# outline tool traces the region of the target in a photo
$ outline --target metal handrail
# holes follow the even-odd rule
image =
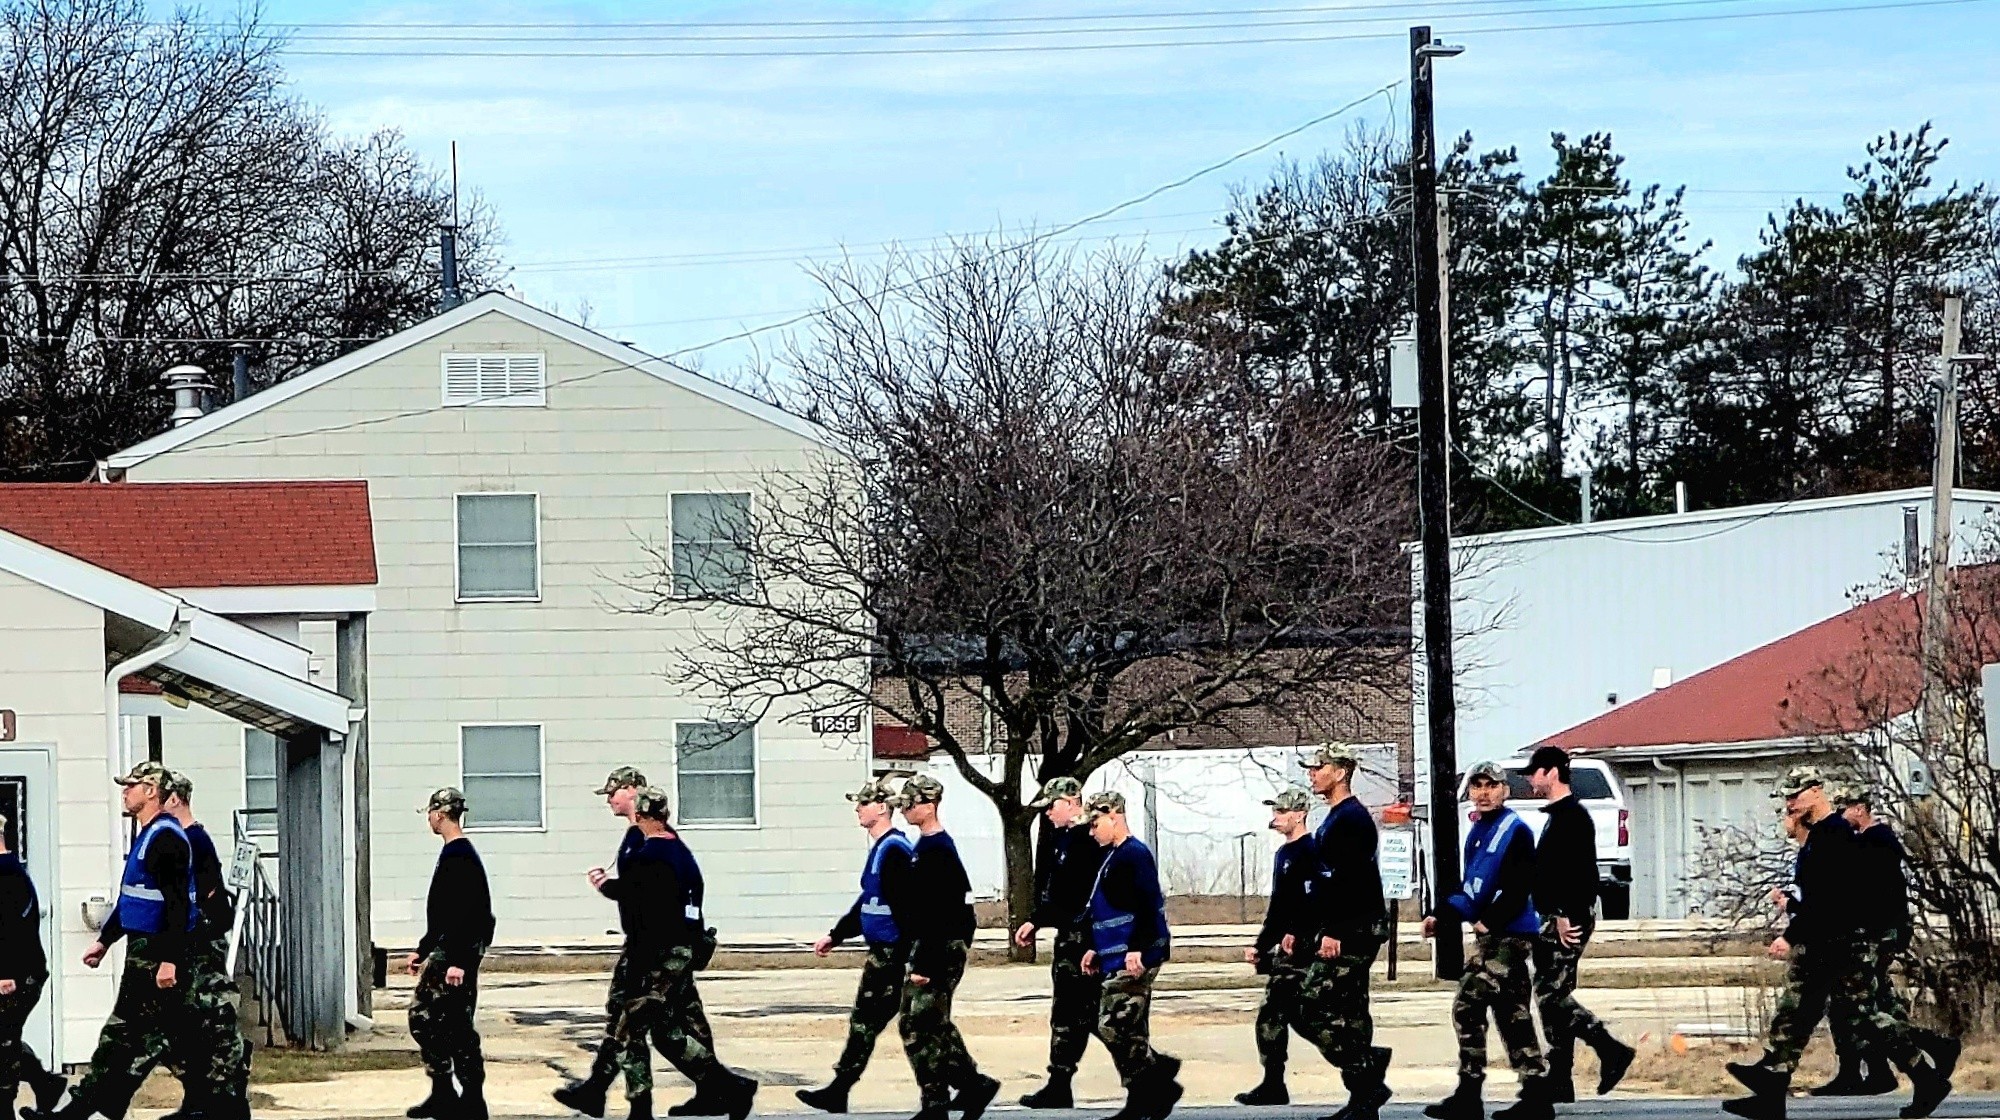
[[[250,832],[247,821],[252,817],[276,816],[275,809],[242,809],[233,813],[236,850],[241,853],[247,845],[256,845],[258,854],[246,872],[236,871],[231,878],[241,881],[237,896],[235,928],[232,932],[229,958],[233,975],[239,960],[250,978],[252,992],[265,1032],[265,1045],[274,1045],[278,1038],[278,1025],[283,1021],[285,984],[279,899],[275,874],[267,869],[267,862],[275,863],[278,854],[262,850],[261,837]]]

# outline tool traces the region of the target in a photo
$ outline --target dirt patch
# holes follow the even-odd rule
[[[1763,1053],[1760,1044],[1668,1040],[1640,1045],[1639,1054],[1620,1089],[1620,1093],[1661,1094],[1700,1097],[1732,1097],[1744,1094],[1744,1088],[1725,1071],[1726,1062],[1755,1060]],[[2000,1089],[2000,1039],[1982,1038],[1967,1040],[1954,1081],[1958,1093],[1984,1093]],[[1793,1080],[1794,1095],[1829,1080],[1835,1072],[1835,1058],[1830,1040],[1822,1032],[1806,1050]],[[1575,1077],[1580,1088],[1595,1081],[1597,1073],[1595,1057],[1580,1046]]]
[[[330,1053],[259,1047],[252,1052],[251,1085],[327,1082],[344,1073],[413,1069],[421,1065],[414,1050],[372,1049],[351,1049]],[[144,1108],[169,1108],[179,1103],[182,1097],[181,1084],[164,1070],[156,1068],[134,1098],[133,1105]],[[252,1106],[269,1105],[270,1098],[252,1091]]]

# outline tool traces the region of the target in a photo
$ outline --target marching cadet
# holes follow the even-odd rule
[[[1637,1053],[1611,1035],[1605,1025],[1575,998],[1580,961],[1593,932],[1599,888],[1595,823],[1570,786],[1572,771],[1568,753],[1557,746],[1538,747],[1525,766],[1533,795],[1544,800],[1545,827],[1536,848],[1533,900],[1542,926],[1533,951],[1535,995],[1547,1044],[1548,1088],[1552,1103],[1572,1103],[1575,1099],[1573,1072],[1575,1042],[1581,1040],[1592,1047],[1599,1060],[1598,1096],[1611,1092],[1622,1079]]]
[[[1264,921],[1252,946],[1245,951],[1245,960],[1267,979],[1255,1022],[1255,1038],[1264,1076],[1260,1084],[1234,1097],[1238,1103],[1253,1106],[1288,1104],[1290,1100],[1285,1078],[1290,1030],[1297,1020],[1303,971],[1292,954],[1282,950],[1282,942],[1306,940],[1318,925],[1309,919],[1308,886],[1317,871],[1310,834],[1305,822],[1313,800],[1308,790],[1285,789],[1263,803],[1271,809],[1269,827],[1285,840],[1274,855],[1272,882]]]
[[[1082,957],[1089,947],[1087,911],[1091,889],[1106,852],[1082,824],[1083,783],[1073,777],[1056,777],[1045,782],[1033,806],[1042,810],[1054,836],[1038,870],[1036,905],[1029,919],[1013,934],[1017,945],[1031,946],[1037,929],[1054,929],[1055,937],[1051,955],[1052,997],[1050,1012],[1049,1080],[1044,1087],[1019,1099],[1021,1104],[1032,1109],[1061,1109],[1073,1107],[1072,1082],[1095,1026],[1102,979],[1082,968]]]
[[[963,1111],[964,1120],[977,1120],[997,1094],[1001,1083],[980,1073],[951,1017],[953,996],[964,972],[976,921],[970,901],[971,884],[955,845],[938,816],[944,788],[936,779],[919,773],[904,781],[896,803],[907,822],[919,831],[911,862],[910,896],[914,901],[908,976],[903,991],[899,1029],[922,1096],[917,1120],[943,1120],[949,1109]]]
[[[1441,903],[1475,933],[1475,951],[1468,956],[1453,1004],[1453,1019],[1459,1045],[1458,1086],[1452,1095],[1424,1110],[1433,1120],[1482,1120],[1488,1012],[1492,1014],[1521,1083],[1518,1103],[1495,1114],[1497,1120],[1546,1120],[1554,1114],[1544,1080],[1546,1069],[1533,1018],[1529,961],[1541,926],[1532,901],[1535,844],[1528,826],[1505,804],[1509,790],[1506,772],[1495,762],[1483,762],[1470,769],[1467,791],[1479,817],[1465,839],[1463,887]],[[1437,917],[1424,918],[1423,936],[1436,936]]]
[[[1095,1032],[1110,1052],[1127,1093],[1126,1105],[1110,1120],[1165,1120],[1184,1093],[1178,1081],[1181,1060],[1155,1050],[1150,1044],[1150,1007],[1153,985],[1159,970],[1170,956],[1170,936],[1157,864],[1150,849],[1130,832],[1123,795],[1110,791],[1094,795],[1084,802],[1085,820],[1095,841],[1107,851],[1094,884],[1089,905],[1092,943],[1082,967],[1103,977]]]
[[[1372,816],[1352,790],[1359,761],[1352,748],[1334,743],[1317,749],[1302,762],[1314,791],[1330,807],[1312,840],[1317,872],[1308,883],[1313,928],[1302,951],[1290,938],[1280,949],[1308,961],[1300,990],[1296,1026],[1341,1073],[1351,1098],[1330,1120],[1374,1120],[1392,1095],[1385,1082],[1392,1051],[1373,1045],[1373,1023],[1369,1005],[1369,984],[1373,962],[1390,933],[1378,862],[1378,832]]]
[[[166,1118],[205,1116],[219,1120],[229,1116],[247,1117],[250,1049],[240,1027],[238,987],[228,971],[228,944],[235,913],[216,845],[205,827],[197,821],[191,805],[193,783],[185,774],[169,772],[166,810],[182,827],[189,842],[196,895],[196,926],[190,945],[189,1009],[195,1015],[180,1043],[168,1054],[167,1063],[183,1083],[182,1109]]]
[[[1754,1120],[1783,1120],[1790,1081],[1810,1034],[1830,1005],[1836,1029],[1851,1032],[1859,1052],[1871,1061],[1886,1057],[1913,1082],[1913,1101],[1900,1112],[1906,1120],[1928,1117],[1949,1094],[1960,1043],[1911,1025],[1900,1004],[1877,1005],[1872,997],[1877,982],[1874,943],[1858,913],[1857,884],[1866,884],[1859,840],[1851,824],[1833,808],[1822,771],[1812,764],[1791,767],[1776,791],[1788,812],[1798,815],[1807,832],[1797,858],[1795,883],[1781,903],[1791,920],[1784,937],[1773,943],[1772,953],[1789,957],[1787,983],[1776,1008],[1764,1056],[1756,1063],[1728,1063],[1728,1071],[1749,1089],[1752,1095],[1725,1102],[1726,1111]]]
[[[114,1007],[101,1032],[88,1069],[67,1102],[59,1110],[22,1109],[25,1120],[81,1120],[94,1112],[118,1120],[153,1067],[163,1060],[188,1020],[187,989],[190,982],[189,937],[195,927],[196,907],[189,843],[182,827],[163,807],[170,773],[159,762],[140,762],[119,781],[124,814],[134,819],[138,831],[124,867],[116,906],[82,960],[87,967],[98,968],[112,943],[127,939],[126,961]]]
[[[915,929],[909,883],[913,846],[893,825],[897,790],[884,779],[871,779],[846,797],[853,803],[858,825],[870,836],[870,849],[861,874],[860,894],[852,906],[814,946],[815,955],[824,958],[840,943],[860,935],[868,948],[849,1022],[847,1042],[835,1065],[833,1081],[823,1088],[796,1090],[797,1099],[814,1108],[833,1113],[846,1112],[849,1091],[865,1070],[880,1034],[900,1007],[908,961],[908,931]]]
[[[1843,786],[1832,800],[1858,835],[1863,878],[1857,884],[1857,911],[1863,921],[1863,937],[1875,942],[1875,983],[1871,998],[1876,1005],[1897,1004],[1907,1013],[1907,1006],[1896,992],[1890,975],[1895,959],[1909,947],[1911,932],[1904,850],[1892,826],[1872,816],[1871,795],[1858,782]],[[1809,1091],[1815,1096],[1878,1095],[1896,1091],[1899,1084],[1890,1062],[1879,1058],[1871,1060],[1858,1051],[1858,1040],[1843,1028],[1833,1034],[1840,1065],[1834,1079]]]
[[[6,844],[7,819],[0,815],[0,1105],[9,1118],[15,1114],[14,1103],[23,1082],[35,1097],[35,1109],[45,1113],[55,1109],[67,1087],[66,1078],[43,1067],[39,1058],[22,1037],[26,1021],[40,1001],[50,975],[41,934],[41,910],[38,892],[22,859]]]
[[[437,1120],[487,1120],[487,1107],[483,1095],[484,1061],[475,1025],[478,968],[496,930],[488,879],[481,859],[462,828],[467,799],[454,787],[436,789],[424,807],[431,831],[443,841],[427,896],[426,931],[407,961],[408,971],[418,978],[408,1014],[409,1030],[431,1082],[430,1096],[406,1110],[407,1117]]]
[[[634,819],[644,838],[618,878],[600,878],[599,889],[619,904],[630,963],[631,997],[619,1012],[616,1049],[633,1120],[652,1120],[652,1078],[648,1038],[695,1083],[698,1093],[717,1104],[734,1120],[744,1120],[750,1111],[758,1083],[724,1068],[694,1022],[701,1012],[693,989],[699,949],[707,931],[701,924],[702,881],[673,849],[668,795],[654,786],[633,793]]]
[[[667,859],[673,864],[680,893],[679,902],[693,948],[692,973],[706,970],[718,945],[716,931],[705,923],[705,880],[695,855],[672,824],[670,813],[663,811],[660,815],[658,840]],[[692,1067],[682,1061],[672,1061],[675,1066],[697,1089],[690,1099],[668,1109],[669,1115],[717,1116],[730,1114],[733,1097],[718,1097],[704,1089],[727,1085],[722,1081],[703,1082]],[[691,974],[676,1009],[676,1022],[712,1053],[717,1049],[695,979]],[[673,1048],[662,1044],[655,1029],[655,1048],[671,1055]],[[656,787],[649,787],[658,795],[662,806],[666,805],[665,793]]]

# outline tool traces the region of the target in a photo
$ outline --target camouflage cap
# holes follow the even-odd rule
[[[191,802],[194,785],[191,779],[186,774],[176,771],[168,771],[166,784],[162,786],[162,795],[177,797],[184,802]]]
[[[1800,764],[1790,768],[1779,782],[1772,796],[1783,798],[1794,797],[1813,787],[1825,788],[1828,784],[1826,776],[1819,766],[1811,764]]]
[[[464,794],[455,787],[444,787],[437,790],[430,795],[423,810],[426,814],[432,811],[443,811],[449,814],[461,814],[465,812],[467,804]]]
[[[1863,782],[1855,779],[1838,782],[1828,790],[1834,804],[1843,808],[1856,805],[1871,806],[1873,802],[1873,794]]]
[[[148,760],[136,763],[124,777],[115,780],[117,785],[124,786],[146,784],[154,786],[163,796],[169,791],[172,774],[161,762]]]
[[[633,810],[636,815],[659,821],[666,822],[671,820],[671,804],[667,793],[661,788],[654,786],[645,786],[634,793]]]
[[[1308,770],[1331,766],[1343,767],[1351,772],[1358,767],[1358,756],[1352,747],[1343,743],[1330,743],[1319,746],[1308,753],[1301,762],[1302,767]]]
[[[895,804],[902,809],[916,805],[941,803],[945,792],[942,783],[932,776],[925,774],[913,774],[902,783]]]
[[[865,804],[881,804],[894,805],[898,797],[898,791],[887,776],[866,780],[857,790],[846,795],[846,799],[858,805]]]
[[[1280,812],[1305,812],[1311,809],[1315,797],[1308,791],[1294,786],[1278,792],[1272,797],[1262,803]]]
[[[628,766],[622,766],[612,770],[596,793],[601,796],[607,796],[623,788],[644,789],[648,784],[645,777],[638,769]]]
[[[1124,814],[1126,810],[1126,799],[1121,793],[1106,790],[1093,795],[1084,802],[1083,807],[1086,821],[1095,821],[1098,817],[1108,814]]]
[[[1467,780],[1468,785],[1482,780],[1497,783],[1503,786],[1508,785],[1507,771],[1496,761],[1485,761],[1475,765],[1468,771]]]
[[[1083,795],[1083,785],[1079,779],[1067,776],[1057,776],[1044,783],[1037,798],[1030,803],[1031,807],[1044,810],[1059,800],[1070,799],[1081,799]]]

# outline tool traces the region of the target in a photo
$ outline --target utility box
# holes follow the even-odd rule
[[[1389,346],[1389,362],[1391,407],[1397,409],[1414,409],[1419,407],[1420,399],[1416,341],[1415,334],[1392,337]]]

